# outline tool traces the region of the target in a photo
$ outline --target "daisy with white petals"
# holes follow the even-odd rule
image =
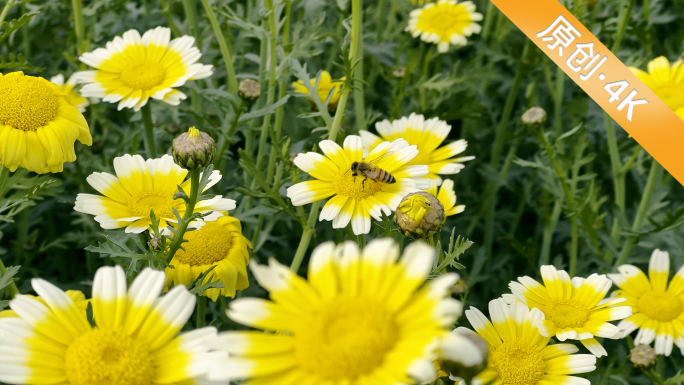
[[[483,20],[483,16],[475,11],[477,7],[470,1],[465,1],[460,3],[456,0],[440,0],[436,3],[429,3],[411,12],[409,21],[405,31],[410,32],[414,38],[420,36],[422,41],[437,44],[439,52],[443,53],[448,51],[450,45],[463,46],[467,44],[467,37],[481,31],[481,26],[475,22]]]
[[[423,115],[413,113],[409,116],[393,121],[386,120],[376,123],[376,129],[380,137],[364,130],[359,131],[365,151],[372,151],[379,145],[385,141],[393,141],[401,138],[407,141],[409,145],[415,145],[420,153],[406,165],[428,165],[430,171],[425,177],[437,181],[438,186],[442,181],[438,174],[458,174],[464,167],[463,162],[474,159],[474,156],[467,156],[456,158],[452,158],[465,151],[467,147],[467,141],[461,139],[439,148],[451,131],[451,126],[444,121],[434,118],[426,120]]]
[[[206,78],[212,75],[213,66],[196,63],[200,58],[202,53],[194,46],[195,39],[189,35],[170,40],[170,28],[158,27],[144,33],[141,37],[138,31],[133,29],[107,43],[105,48],[98,48],[92,52],[85,53],[80,57],[81,61],[97,70],[78,72],[79,82],[88,83],[81,90],[82,96],[102,98],[104,102],[118,103],[118,109],[133,108],[137,111],[148,102],[149,98],[161,100],[171,105],[178,105],[180,101],[186,99],[186,95],[174,88],[184,85],[186,81]]]
[[[287,195],[296,207],[331,197],[325,205],[318,219],[332,221],[333,228],[344,228],[351,222],[354,234],[366,234],[370,231],[371,217],[381,222],[383,212],[388,216],[394,211],[404,196],[410,193],[429,188],[429,180],[420,177],[428,173],[428,166],[415,164],[408,165],[418,154],[418,150],[402,139],[380,143],[364,159],[361,138],[357,136],[347,136],[342,147],[327,139],[319,143],[319,147],[326,156],[312,152],[299,154],[294,160],[295,165],[316,179],[290,186],[287,191]],[[366,162],[391,174],[396,182],[386,183],[377,179],[368,178],[360,171],[356,176],[351,170],[353,162]]]
[[[489,302],[490,322],[483,313],[472,307],[464,313],[478,334],[486,340],[489,350],[489,358],[487,370],[475,377],[475,384],[536,385],[590,385],[589,380],[569,375],[591,372],[596,369],[596,357],[588,354],[575,354],[579,349],[571,344],[560,344],[548,345],[551,337],[543,337],[535,326],[544,320],[544,314],[537,308],[531,310],[526,306],[518,302],[508,305],[502,298]]]
[[[623,265],[618,268],[619,274],[608,275],[619,288],[615,294],[626,299],[625,305],[631,306],[634,314],[620,323],[618,327],[628,334],[639,328],[639,332],[633,342],[637,345],[649,345],[655,340],[655,353],[669,356],[673,348],[673,343],[677,345],[684,355],[684,266],[676,273],[668,285],[670,266],[669,253],[656,249],[652,254],[649,267],[648,277],[638,268],[632,265]]]
[[[431,187],[425,191],[435,196],[443,206],[445,216],[452,216],[463,212],[467,206],[463,205],[456,205],[457,198],[454,189],[454,181],[449,179],[444,181],[438,190],[436,179],[431,181]]]
[[[275,334],[252,331],[225,332],[220,334],[213,347],[227,351],[230,358],[210,372],[209,378],[215,380],[232,380],[249,379],[245,384],[311,385],[316,384],[392,384],[421,382],[435,377],[434,361],[440,339],[446,336],[462,309],[460,302],[448,297],[448,288],[456,282],[458,275],[453,273],[445,274],[424,284],[433,266],[435,249],[421,242],[408,245],[398,263],[399,247],[392,239],[373,240],[361,251],[355,243],[349,242],[336,246],[331,241],[315,248],[310,261],[307,281],[273,259],[265,266],[252,263],[251,268],[259,284],[269,291],[271,300],[252,298],[240,298],[231,302],[227,315],[235,321],[258,329],[279,331]]]
[[[575,277],[571,280],[567,272],[557,269],[553,266],[541,266],[541,273],[544,285],[527,276],[519,278],[517,282],[511,282],[509,286],[513,294],[503,296],[510,302],[519,301],[531,308],[538,308],[546,318],[538,324],[540,333],[546,337],[556,336],[557,340],[564,341],[570,339],[577,339],[591,352],[598,357],[606,356],[607,352],[603,347],[594,337],[600,337],[614,339],[619,339],[624,336],[620,329],[609,321],[622,320],[632,315],[632,309],[628,306],[615,306],[625,302],[625,298],[604,299],[612,284],[610,280],[604,275],[593,274],[586,278]]]
[[[69,104],[75,107],[82,113],[86,111],[86,108],[89,104],[89,100],[81,95],[78,91],[74,89],[78,81],[76,74],[73,74],[65,83],[63,74],[59,74],[50,78],[50,82],[58,86],[62,92],[66,94],[65,98]]]
[[[185,191],[190,191],[190,179],[185,180],[188,171],[175,164],[171,155],[165,155],[160,158],[144,160],[140,155],[126,155],[113,159],[116,176],[103,172],[96,172],[87,177],[88,184],[105,196],[81,193],[77,195],[74,210],[95,216],[95,220],[105,229],[114,229],[126,227],[126,233],[140,233],[148,229],[151,224],[150,211],[153,210],[161,229],[165,228],[169,222],[178,223],[173,211],[174,207],[182,218],[187,207],[182,199],[173,199],[180,186]],[[235,201],[217,195],[210,199],[197,202],[193,211],[203,213],[211,213],[203,218],[192,223],[192,227],[200,227],[206,221],[213,221],[224,215],[220,212],[236,208]],[[213,171],[209,178],[209,182],[204,191],[216,184],[221,178],[220,171]]]
[[[46,304],[28,296],[19,295],[9,303],[18,317],[0,318],[0,381],[8,384],[131,385],[164,384],[195,384],[206,381],[204,377],[212,363],[223,356],[223,352],[208,352],[207,341],[216,338],[215,327],[206,327],[178,335],[192,313],[196,299],[184,286],[178,286],[159,299],[164,282],[164,273],[147,268],[142,271],[127,290],[124,270],[117,266],[99,268],[93,282],[92,315],[97,326],[91,326],[86,315],[68,295],[55,286],[41,279],[32,279],[32,286]]]

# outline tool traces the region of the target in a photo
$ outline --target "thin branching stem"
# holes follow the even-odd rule
[[[217,19],[212,7],[209,5],[208,0],[201,0],[206,13],[208,17],[214,33],[217,39],[226,69],[227,73],[228,90],[231,94],[237,92],[238,86],[237,80],[232,60],[232,56],[229,44],[230,43],[229,36],[224,35],[220,27]]]
[[[190,171],[191,183],[191,192],[188,200],[186,203],[186,210],[182,219],[182,220],[174,234],[173,240],[170,246],[165,261],[170,262],[182,243],[184,234],[186,232],[198,200],[201,169],[200,168]]]
[[[144,128],[144,143],[148,158],[153,159],[157,158],[158,153],[157,152],[155,139],[154,134],[154,126],[151,113],[151,104],[149,99],[147,104],[141,108],[141,112],[143,120]]]

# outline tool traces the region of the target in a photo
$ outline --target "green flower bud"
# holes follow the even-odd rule
[[[260,97],[261,91],[261,87],[259,83],[251,79],[244,79],[239,83],[238,90],[238,96],[242,99],[248,102],[252,102],[256,100]]]
[[[212,163],[215,152],[215,146],[214,141],[207,133],[201,132],[192,126],[187,132],[180,135],[173,140],[172,147],[172,153],[175,163],[188,170],[193,170],[204,167]]]
[[[446,222],[446,218],[443,205],[434,195],[423,191],[408,194],[404,197],[397,208],[395,216],[395,221],[400,232],[409,238],[414,239],[424,239],[432,236],[440,231]]]
[[[638,345],[633,349],[631,350],[629,358],[634,367],[643,371],[647,371],[655,367],[657,360],[657,356],[654,349],[649,345]]]
[[[527,110],[522,116],[522,120],[525,125],[532,126],[538,128],[544,125],[546,121],[547,117],[545,110],[539,107],[534,107]]]

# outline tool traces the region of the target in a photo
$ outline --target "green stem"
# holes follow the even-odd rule
[[[209,5],[208,0],[201,0],[206,13],[209,19],[214,33],[218,41],[219,46],[226,68],[228,80],[228,90],[231,94],[237,92],[238,84],[232,60],[232,57],[229,45],[229,40],[230,36],[226,37],[222,32],[215,14],[211,6]]]
[[[268,19],[269,25],[269,60],[268,89],[266,106],[273,104],[274,100],[277,80],[276,72],[277,48],[277,25],[275,17],[275,10],[272,0],[265,0],[267,8],[269,9]],[[264,164],[266,151],[266,142],[269,132],[272,115],[271,112],[264,117],[261,131],[256,162],[257,169],[260,170]]]
[[[569,274],[572,278],[575,275],[578,252],[578,233],[577,216],[575,212],[575,205],[573,193],[571,191],[567,181],[567,172],[562,169],[559,163],[555,152],[544,133],[543,127],[539,127],[537,134],[540,143],[545,150],[551,161],[564,193],[568,210],[567,211],[571,227],[571,250],[570,259]]]
[[[145,134],[144,138],[144,142],[148,158],[153,159],[157,158],[158,154],[156,148],[156,144],[154,136],[154,126],[151,114],[151,101],[148,100],[147,104],[141,108]]]
[[[562,107],[564,87],[565,78],[566,76],[561,67],[557,68],[556,88],[554,93],[556,96],[554,99],[554,127],[556,131],[556,135],[560,135],[562,132]]]
[[[556,200],[551,215],[546,222],[543,233],[543,237],[541,250],[540,257],[540,265],[546,265],[550,264],[550,254],[553,236],[562,210],[562,200]]]
[[[221,173],[224,169],[224,164],[223,160],[224,154],[228,149],[228,147],[232,142],[231,138],[233,135],[238,125],[239,119],[243,112],[246,105],[246,103],[242,98],[234,114],[234,117],[228,132],[225,137],[221,145],[220,149],[217,153],[214,159],[214,164]]]
[[[183,0],[183,4],[185,15],[189,22],[195,41],[195,46],[201,49],[202,45],[202,37],[199,25],[195,0]],[[198,114],[201,114],[203,107],[202,99],[194,89],[191,89],[191,97],[193,110]],[[197,126],[201,131],[202,127],[202,121],[200,117],[196,118]]]
[[[304,256],[314,232],[315,226],[319,211],[322,205],[322,201],[317,201],[312,204],[311,211],[307,223],[307,227],[303,229],[303,233],[292,263],[290,267],[292,271],[298,271]],[[362,4],[362,0],[352,0],[352,40],[350,48],[350,62],[354,63],[359,42],[361,37],[360,34],[361,31],[359,21]],[[349,94],[349,87],[344,87],[341,94],[336,113],[329,131],[329,140],[335,141],[339,130]]]
[[[665,385],[666,382],[663,380],[661,376],[652,369],[648,370],[650,371],[644,371],[644,374],[650,378],[654,384],[662,385]]]
[[[619,156],[619,152],[615,129],[613,123],[613,119],[606,112],[605,117],[607,139],[611,163],[611,167],[613,175],[615,202],[616,206],[624,213],[625,205],[625,174],[621,172],[622,168],[621,162]]]
[[[10,176],[10,171],[7,167],[3,166],[0,165],[0,200],[4,199],[6,191],[6,186]]]
[[[420,79],[421,82],[425,82],[427,79],[430,64],[432,60],[433,51],[434,49],[434,45],[430,44],[424,57],[422,58],[423,62],[423,66]],[[425,101],[426,89],[420,86],[419,91],[419,101],[421,112],[425,112],[426,107],[425,106]]]
[[[201,328],[205,326],[206,324],[206,313],[207,297],[206,297],[202,295],[198,295],[197,304],[197,309],[196,328]]]
[[[7,0],[7,1],[1,13],[0,14],[0,25],[3,23],[9,11],[12,7],[14,4],[14,0]],[[72,0],[75,1],[77,0]]]
[[[194,212],[194,209],[198,199],[201,168],[190,171],[191,183],[191,191],[188,202],[186,202],[186,210],[182,220],[175,233],[173,239],[166,257],[166,261],[170,262],[178,249],[179,249],[183,241],[183,237],[190,223],[190,219]]]
[[[356,26],[357,40],[358,40],[355,53],[355,59],[359,60],[354,69],[353,75],[354,79],[354,105],[357,130],[366,130],[365,112],[364,91],[364,78],[363,51],[363,13],[359,10],[357,18],[353,18],[353,23],[359,24]]]
[[[357,235],[357,243],[360,249],[364,250],[363,249],[366,245],[366,235],[364,234],[361,234]]]
[[[167,4],[166,0],[160,0],[160,4],[162,9],[162,13],[164,13],[174,38],[181,37],[182,35],[180,31],[173,20],[172,16],[169,10],[168,4]]]
[[[5,290],[9,297],[11,299],[15,297],[15,295],[19,294],[19,291],[14,281],[12,281],[12,283],[8,286],[7,286]],[[4,276],[5,275],[7,270],[1,258],[0,259],[0,276]],[[2,167],[5,169],[7,168]]]
[[[628,0],[627,6],[621,9],[618,25],[614,42],[611,48],[611,52],[616,55],[622,43],[623,37],[631,15],[631,13],[634,7],[636,0]]]
[[[74,27],[77,43],[77,53],[79,56],[86,51],[86,45],[88,42],[84,40],[84,29],[82,9],[82,5],[81,0],[72,0],[72,4],[74,21]],[[80,62],[79,67],[81,69],[85,69],[85,64]],[[2,22],[0,17],[0,24]],[[11,3],[14,0],[10,0]]]
[[[376,42],[380,42],[382,39],[382,25],[385,18],[385,14],[386,2],[388,0],[379,0],[377,4],[376,15]]]
[[[493,20],[496,15],[497,8],[495,6],[493,2],[488,2],[488,4],[486,12],[485,21],[482,32],[482,38],[486,41],[490,33],[493,24]]]
[[[637,212],[631,229],[634,233],[639,230],[643,224],[650,204],[651,198],[656,182],[662,175],[663,169],[654,158],[652,162],[647,182],[642,193],[642,198],[638,207]],[[633,246],[637,239],[636,237],[629,237],[626,241],[619,257],[616,262],[613,270],[616,271],[619,266],[625,263]]]

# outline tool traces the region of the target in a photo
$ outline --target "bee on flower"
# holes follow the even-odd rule
[[[102,98],[105,102],[118,103],[118,110],[125,108],[132,108],[137,111],[148,103],[149,98],[160,100],[174,106],[187,98],[185,94],[175,89],[183,85],[188,81],[206,78],[212,75],[213,66],[197,63],[201,56],[200,51],[194,45],[195,39],[189,35],[170,40],[170,28],[158,27],[146,32],[141,36],[137,30],[132,29],[108,42],[105,48],[98,48],[92,52],[85,53],[78,59],[97,70],[77,72],[79,82],[87,84],[81,89],[82,96]]]
[[[467,44],[467,38],[473,34],[481,32],[481,26],[475,22],[482,20],[483,16],[475,11],[477,7],[470,1],[465,1],[460,3],[456,0],[440,0],[435,3],[427,3],[421,8],[412,11],[405,31],[410,32],[414,38],[420,36],[421,40],[430,43],[437,44],[439,52],[443,53],[448,51],[450,46],[463,46]]]
[[[364,130],[359,131],[365,151],[370,152],[385,141],[393,141],[401,138],[411,145],[415,145],[419,153],[409,161],[406,165],[428,165],[429,171],[425,178],[437,181],[437,185],[442,184],[442,178],[438,175],[446,175],[457,174],[466,166],[462,163],[476,158],[472,156],[454,157],[466,150],[468,144],[466,140],[461,139],[440,147],[450,132],[452,127],[438,118],[425,119],[423,115],[413,113],[406,117],[392,121],[386,120],[376,123],[376,129],[379,136]]]
[[[311,175],[314,179],[296,184],[288,188],[287,195],[295,206],[299,206],[329,198],[318,219],[332,221],[333,228],[345,228],[351,221],[353,232],[358,235],[370,233],[371,218],[382,221],[382,212],[389,216],[395,210],[401,200],[406,194],[424,189],[429,187],[429,181],[421,177],[429,172],[426,165],[406,165],[419,154],[415,146],[411,146],[403,139],[382,143],[377,146],[364,158],[360,136],[347,136],[342,147],[332,141],[326,139],[318,144],[324,155],[312,152],[298,154],[294,161],[297,167]],[[388,173],[387,179],[377,178]],[[359,164],[368,164],[359,170]],[[367,173],[365,167],[372,167]]]

